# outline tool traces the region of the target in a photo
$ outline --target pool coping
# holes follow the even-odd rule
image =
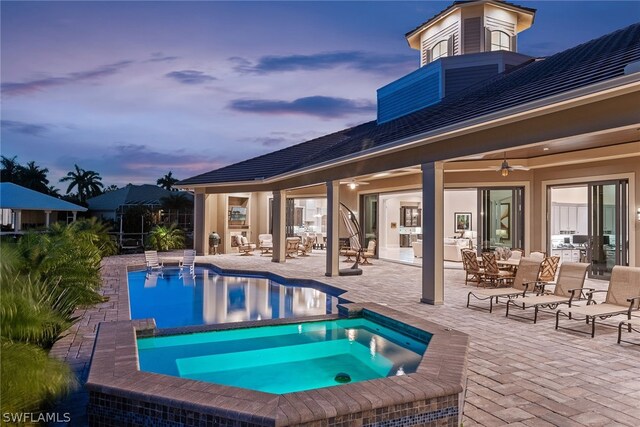
[[[456,415],[461,416],[465,389],[469,339],[468,335],[375,303],[353,303],[342,306],[341,317],[362,316],[381,323],[385,326],[416,336],[416,330],[431,334],[429,346],[415,373],[280,395],[140,371],[137,353],[137,337],[152,336],[158,333],[153,319],[101,323],[96,339],[87,385],[88,392],[157,405],[256,425],[275,426],[287,426],[331,419],[350,419],[364,413],[385,415],[384,411],[415,402],[447,397],[444,409],[432,404],[433,412],[446,410],[452,412],[454,399]],[[259,322],[262,326],[313,321],[318,319],[300,318],[267,320]],[[244,323],[208,325],[208,331],[249,326]]]

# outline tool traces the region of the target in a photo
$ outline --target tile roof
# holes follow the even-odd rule
[[[161,199],[170,195],[181,194],[185,194],[188,198],[192,199],[193,197],[190,193],[170,191],[157,186],[148,184],[140,185],[131,185],[131,184],[114,191],[110,191],[86,200],[90,210],[95,211],[114,211],[123,205],[149,205],[153,206],[161,204]]]
[[[625,65],[640,60],[640,22],[541,60],[530,62],[445,98],[439,103],[407,115],[379,125],[374,121],[219,169],[180,181],[180,185],[216,183],[227,183],[267,178],[385,145],[395,141],[466,121],[472,119],[604,81],[623,75]]]
[[[30,189],[21,186],[13,183],[5,182],[0,183],[0,208],[5,209],[35,210],[40,211],[86,211],[86,208]]]

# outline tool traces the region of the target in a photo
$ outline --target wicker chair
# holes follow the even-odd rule
[[[539,274],[538,281],[543,282],[551,282],[555,281],[555,277],[560,261],[560,257],[554,256],[549,256],[544,258],[543,262],[542,262]]]
[[[539,295],[520,299],[507,301],[506,316],[509,316],[509,305],[523,309],[534,307],[534,323],[537,322],[538,313],[540,308],[545,308],[554,309],[560,304],[566,304],[570,307],[573,301],[580,299],[586,298],[584,291],[591,291],[595,289],[584,288],[584,282],[589,264],[585,263],[563,263],[560,269],[557,282],[553,284],[545,282],[538,282],[537,289]],[[546,286],[554,286],[553,293],[546,293]],[[543,263],[541,270],[545,267]]]
[[[465,285],[467,285],[469,281],[474,281],[478,287],[482,281],[482,276],[484,273],[484,271],[481,267],[480,269],[477,257],[476,252],[470,249],[464,249],[460,252],[462,252],[463,265],[465,272]]]
[[[513,272],[500,270],[498,266],[496,253],[488,252],[482,254],[484,272],[483,275],[483,285],[489,284],[494,287],[498,287],[505,284],[509,281],[514,278]]]
[[[497,304],[500,297],[511,299],[521,296],[526,296],[527,293],[534,292],[536,288],[537,279],[541,263],[537,260],[528,258],[523,258],[520,263],[518,270],[514,278],[512,286],[507,288],[501,288],[479,289],[469,292],[467,299],[467,307],[470,307],[470,297],[473,296],[477,299],[482,300],[489,299],[490,304],[488,312],[492,312],[494,297]]]
[[[559,320],[561,315],[574,320],[586,320],[587,324],[591,323],[591,337],[595,337],[595,330],[596,318],[604,319],[621,314],[627,315],[627,319],[631,319],[631,313],[640,309],[640,267],[636,267],[614,266],[609,285],[608,290],[594,291],[587,292],[588,300],[586,306],[565,308],[557,310],[556,315],[556,323],[555,328],[559,330]],[[593,300],[593,295],[599,292],[606,292],[605,302],[598,304]]]
[[[285,253],[286,258],[295,258],[295,256],[298,252],[299,246],[301,241],[301,237],[288,237],[285,241]]]

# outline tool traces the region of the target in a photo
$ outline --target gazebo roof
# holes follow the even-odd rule
[[[12,183],[5,182],[0,184],[0,208],[4,209],[25,210],[52,211],[87,211],[87,208],[35,191]]]

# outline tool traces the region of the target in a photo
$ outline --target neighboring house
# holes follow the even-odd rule
[[[179,195],[185,198],[188,203],[183,209],[175,209],[181,211],[181,216],[176,213],[175,217],[181,225],[188,224],[192,224],[193,209],[192,208],[193,196],[191,193],[182,191],[179,192],[166,190],[155,185],[134,185],[130,184],[117,190],[107,192],[87,200],[90,214],[103,219],[117,221],[126,211],[129,207],[145,207],[157,213],[162,217],[162,208],[166,205],[166,201]]]
[[[195,191],[195,250],[206,254],[206,235],[215,230],[223,237],[223,250],[230,252],[230,236],[241,232],[254,242],[259,234],[272,232],[274,262],[285,262],[285,238],[295,216],[287,212],[311,199],[325,200],[299,215],[327,234],[327,276],[338,275],[339,201],[344,203],[359,215],[364,239],[377,239],[379,257],[411,262],[420,251],[422,258],[422,302],[440,304],[444,299],[444,238],[467,237],[466,245],[479,251],[505,247],[539,250],[560,255],[563,260],[582,260],[591,263],[590,278],[607,278],[614,264],[640,266],[640,24],[635,24],[541,60],[517,53],[517,34],[533,25],[535,10],[498,0],[457,2],[406,35],[409,45],[420,52],[421,68],[379,89],[377,120],[183,180],[178,186]],[[313,224],[314,209],[322,222]]]
[[[30,229],[39,228],[47,228],[53,223],[74,221],[78,212],[86,212],[86,208],[15,184],[6,182],[0,184],[0,205],[3,231],[19,232]]]

